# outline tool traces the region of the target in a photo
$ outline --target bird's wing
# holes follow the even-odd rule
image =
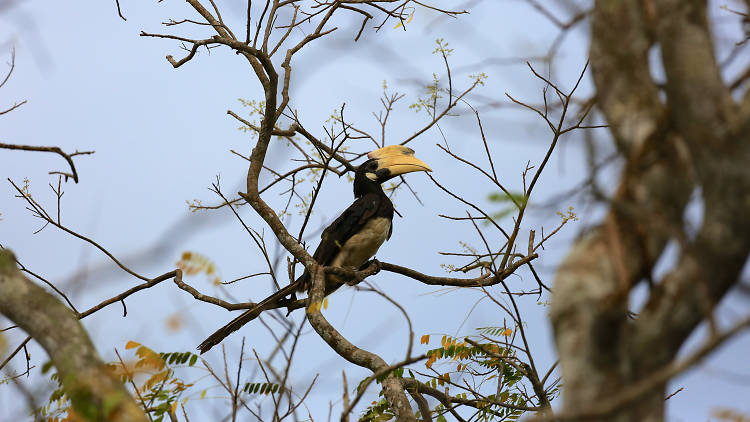
[[[377,194],[367,194],[357,200],[349,207],[330,225],[324,230],[321,236],[321,241],[313,256],[316,261],[323,265],[328,265],[332,262],[342,245],[365,225],[369,219],[377,214],[381,199]],[[274,293],[218,330],[197,347],[203,354],[215,345],[219,343],[227,336],[258,316],[264,311],[275,308],[284,307],[289,303],[286,297],[300,289],[307,289],[310,276],[307,271],[295,282]]]
[[[365,225],[369,219],[376,215],[381,204],[382,199],[379,195],[373,194],[366,194],[356,200],[335,220],[321,233],[321,240],[313,255],[316,262],[325,266],[331,264],[343,245]],[[304,291],[309,288],[310,280],[310,274],[306,269],[301,276],[295,282],[298,291]]]
[[[361,230],[364,225],[376,214],[380,205],[381,198],[375,194],[368,194],[359,198],[350,206],[321,233],[321,241],[312,257],[320,264],[329,266],[337,254],[346,241]]]

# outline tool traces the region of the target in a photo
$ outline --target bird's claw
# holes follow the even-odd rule
[[[382,270],[382,265],[380,261],[374,258],[368,261],[359,268],[360,271],[368,268],[373,265],[375,265],[375,270],[373,274],[373,275],[376,274]]]
[[[379,273],[382,269],[382,263],[378,260],[374,258],[371,260],[370,260],[369,264],[374,265],[375,265],[375,274]]]
[[[355,277],[345,283],[348,285],[353,286],[363,281],[367,277],[358,274],[359,271],[363,271],[369,269],[371,265],[375,265],[375,271],[367,276],[376,274],[381,271],[382,267],[381,262],[373,258],[362,265],[357,269],[353,267],[351,269],[355,271]]]
[[[353,267],[347,267],[354,273],[353,278],[352,278],[345,283],[349,286],[354,286],[364,280],[365,279],[356,273],[364,268],[364,266],[361,266],[358,270],[358,268],[351,266]]]

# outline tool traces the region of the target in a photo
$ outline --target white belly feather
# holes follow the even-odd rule
[[[354,267],[358,268],[370,259],[377,251],[387,238],[390,230],[391,222],[389,219],[382,217],[377,217],[368,221],[359,232],[347,240],[331,264],[332,266],[345,267]]]

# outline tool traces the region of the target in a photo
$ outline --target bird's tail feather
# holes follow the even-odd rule
[[[283,303],[286,297],[296,292],[303,278],[301,277],[294,282],[274,293],[255,305],[254,307],[249,309],[215,332],[200,344],[197,348],[202,354],[209,350],[220,342],[229,335],[257,317],[264,311],[285,306]]]

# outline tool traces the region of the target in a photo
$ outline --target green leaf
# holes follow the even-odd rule
[[[509,202],[514,202],[521,206],[525,205],[527,198],[523,193],[509,192],[508,193],[502,192],[496,192],[488,195],[488,200],[492,202],[498,202],[502,203]]]
[[[46,374],[54,365],[52,361],[48,361],[44,363],[42,367],[42,374]]]

